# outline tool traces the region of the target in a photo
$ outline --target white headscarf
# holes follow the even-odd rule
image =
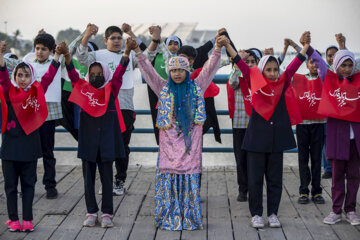
[[[333,62],[333,66],[336,72],[339,67],[340,67],[343,62],[349,59],[353,62],[353,69],[351,75],[353,75],[355,71],[355,63],[356,65],[354,54],[351,52],[347,50],[340,50],[335,53],[335,54]]]
[[[178,44],[179,49],[181,47],[181,43],[179,38],[176,36],[171,36],[167,38],[165,44],[167,48],[171,40],[172,41],[177,42]]]
[[[277,59],[277,58],[272,55],[267,55],[263,56],[260,60],[258,66],[258,68],[262,74],[264,69],[264,68],[270,57],[274,57],[274,58],[276,61],[279,67],[280,65]]]
[[[30,68],[31,74],[31,81],[29,85],[24,89],[24,91],[28,91],[31,87],[34,82],[36,81],[37,77],[36,72],[32,65],[29,63],[25,62],[21,62],[17,65],[16,65],[13,71],[13,73],[11,79],[11,83],[17,88],[19,88],[18,84],[16,83],[15,78],[16,77],[15,74],[17,67],[18,69],[19,64],[24,63]]]
[[[105,79],[105,83],[100,87],[99,88],[99,89],[104,88],[107,83],[112,79],[112,75],[111,71],[108,66],[104,63],[99,61],[96,61],[94,62],[89,65],[88,72],[85,77],[85,79],[88,83],[89,81],[89,76],[90,68],[93,64],[98,63],[102,66],[104,79]]]

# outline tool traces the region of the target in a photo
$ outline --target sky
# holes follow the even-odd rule
[[[108,25],[120,25],[124,22],[131,24],[148,23],[176,23],[180,22],[191,23],[198,23],[196,30],[214,30],[224,27],[228,30],[230,36],[238,49],[244,49],[252,47],[263,49],[269,47],[274,47],[275,51],[281,51],[283,47],[283,38],[290,38],[298,43],[299,38],[304,31],[311,31],[312,45],[323,52],[329,45],[336,44],[335,33],[343,33],[347,40],[347,49],[356,52],[360,52],[360,0],[216,0],[184,0],[180,1],[158,0],[100,0],[63,0],[59,1],[49,0],[0,0],[0,31],[5,33],[5,25],[7,33],[11,35],[16,29],[20,29],[22,39],[33,39],[37,33],[39,29],[43,28],[55,37],[58,31],[66,29],[70,27],[74,29],[85,30],[87,23],[93,23],[99,26],[99,33],[103,33]]]

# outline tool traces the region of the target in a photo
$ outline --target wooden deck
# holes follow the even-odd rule
[[[54,200],[46,200],[45,191],[41,183],[42,177],[42,167],[38,167],[38,181],[36,187],[34,203],[34,217],[35,231],[31,233],[9,233],[3,223],[7,220],[6,201],[2,173],[0,177],[0,239],[4,240],[23,239],[34,239],[41,240],[46,239],[57,240],[62,239],[66,240],[79,239],[89,240],[96,239],[129,239],[133,240],[150,239],[160,240],[181,239],[219,239],[223,240],[232,239],[314,239],[318,240],[347,239],[360,240],[360,226],[355,227],[344,221],[332,226],[323,224],[322,219],[331,211],[331,180],[322,180],[326,205],[316,205],[312,203],[305,205],[297,204],[299,181],[297,169],[284,168],[284,185],[279,214],[279,218],[283,226],[277,229],[271,229],[267,227],[261,230],[252,229],[249,225],[250,215],[247,203],[236,202],[237,192],[236,173],[233,168],[212,168],[204,169],[201,190],[204,230],[196,231],[169,232],[156,229],[154,225],[153,209],[154,201],[154,168],[134,167],[129,169],[126,183],[127,193],[123,196],[114,196],[114,228],[104,229],[100,227],[88,228],[83,228],[82,225],[86,212],[81,168],[72,166],[57,166],[57,174],[59,197]],[[359,193],[357,206],[360,210],[360,195]],[[97,195],[98,202],[101,203],[101,196]],[[266,194],[264,190],[264,203],[266,203]],[[21,212],[21,204],[19,200],[19,212]],[[266,213],[266,204],[264,204],[264,213]],[[99,178],[96,186],[98,190],[99,184]]]

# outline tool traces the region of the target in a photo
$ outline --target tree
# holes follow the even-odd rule
[[[69,29],[59,31],[56,38],[57,42],[64,41],[66,41],[68,45],[69,44],[77,37],[82,33],[78,30],[73,29],[71,28],[67,28]]]
[[[18,37],[21,36],[21,33],[19,29],[18,29],[12,34],[14,35],[13,38],[13,44],[14,48],[17,48]]]

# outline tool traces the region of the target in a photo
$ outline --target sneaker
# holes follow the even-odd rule
[[[331,179],[332,177],[332,172],[324,172],[324,174],[322,176],[323,179]]]
[[[24,232],[32,232],[34,231],[34,227],[33,226],[32,221],[24,221],[23,219],[22,230]]]
[[[100,217],[102,217],[101,226],[103,228],[110,228],[114,226],[114,225],[112,221],[112,215],[108,214],[104,214]]]
[[[301,204],[305,204],[309,203],[309,199],[308,194],[300,194],[300,197],[298,199],[298,203]]]
[[[113,185],[113,195],[119,196],[124,194],[125,193],[124,182],[125,181],[117,180],[116,180]]]
[[[263,228],[264,226],[264,221],[262,217],[257,215],[256,214],[253,218],[252,216],[251,222],[251,226],[254,228]]]
[[[56,199],[58,196],[58,192],[56,188],[48,188],[50,189],[46,189],[46,198],[49,199]]]
[[[312,197],[312,201],[316,204],[324,204],[325,202],[325,201],[321,194],[317,194],[313,196]]]
[[[342,220],[342,218],[341,214],[337,214],[333,212],[331,212],[325,219],[324,217],[323,223],[332,225]]]
[[[247,193],[241,192],[240,191],[237,197],[237,201],[240,202],[246,202],[247,200]]]
[[[8,228],[10,232],[17,232],[21,231],[21,226],[19,220],[15,221],[8,220],[4,223],[8,225]]]
[[[356,225],[360,225],[360,219],[357,215],[356,212],[352,211],[347,213],[346,214],[346,222],[347,220],[350,224],[355,226]]]
[[[100,186],[98,193],[100,195],[102,195],[102,186]]]
[[[87,219],[83,222],[83,226],[86,227],[94,227],[98,222],[97,215],[96,213],[94,214],[87,213],[86,215]]]
[[[281,227],[281,225],[280,221],[279,221],[277,216],[274,214],[273,214],[269,216],[268,217],[269,226],[272,228],[277,228]]]

